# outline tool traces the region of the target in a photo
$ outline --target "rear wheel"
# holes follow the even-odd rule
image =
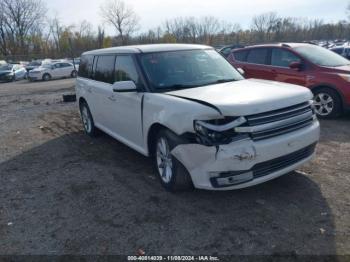
[[[315,110],[317,114],[320,118],[333,118],[337,117],[342,114],[342,109],[341,100],[337,92],[332,89],[328,88],[319,88],[321,89],[317,89],[314,93],[314,104]]]
[[[72,71],[71,76],[72,78],[76,78],[77,76],[77,71],[73,70],[75,71]]]
[[[156,169],[157,173],[161,183],[166,190],[173,192],[182,191],[186,191],[194,188],[192,182],[190,175],[186,169],[176,158],[172,156],[171,151],[179,144],[176,142],[177,138],[176,135],[171,132],[167,130],[161,130],[157,135],[155,142],[154,149],[154,162]]]

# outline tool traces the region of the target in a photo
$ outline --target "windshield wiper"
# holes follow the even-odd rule
[[[178,84],[174,84],[174,85],[162,87],[158,89],[161,90],[175,90],[184,89],[198,87],[198,85],[188,85]]]
[[[216,80],[213,84],[218,83],[223,83],[236,81],[236,79],[218,79],[220,80]]]

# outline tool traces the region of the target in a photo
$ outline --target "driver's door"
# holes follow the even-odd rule
[[[104,99],[108,109],[106,113],[108,114],[108,128],[113,131],[113,132],[118,139],[139,151],[142,151],[143,146],[142,117],[142,102],[143,92],[114,92],[111,88],[109,95]],[[118,55],[116,59],[115,68],[115,75],[114,80],[115,82],[122,81],[133,81],[139,89],[143,90],[143,85],[139,74],[137,70],[134,58],[132,55]]]
[[[307,75],[304,70],[304,67],[299,70],[292,69],[288,66],[293,62],[297,62],[302,63],[302,59],[291,52],[287,50],[280,48],[273,48],[271,54],[271,71],[274,76],[273,80],[277,81],[305,86],[307,85]]]
[[[61,67],[61,63],[57,63],[53,65],[51,72],[51,76],[54,78],[59,78],[63,77],[62,69]]]

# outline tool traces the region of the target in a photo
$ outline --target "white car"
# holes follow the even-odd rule
[[[185,190],[193,186],[200,189],[219,190],[238,189],[255,185],[291,172],[312,158],[319,138],[319,124],[312,105],[312,94],[307,88],[289,84],[253,79],[247,80],[218,53],[212,48],[207,46],[167,44],[121,47],[91,51],[83,54],[76,84],[77,97],[83,124],[87,134],[94,136],[99,129],[144,155],[153,157],[155,168],[162,185],[169,191]]]
[[[66,62],[55,62],[57,63],[52,63],[48,64],[44,63],[39,67],[32,70],[28,72],[28,78],[30,81],[41,80],[47,81],[52,79],[63,78],[71,77],[74,78],[77,76],[77,71],[74,67],[73,64]]]

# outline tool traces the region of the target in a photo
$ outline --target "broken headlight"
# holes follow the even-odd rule
[[[235,132],[235,127],[239,126],[243,124],[247,121],[244,117],[227,117],[222,119],[212,120],[203,121],[199,120],[194,121],[194,129],[196,133],[198,143],[210,146],[223,144],[227,144],[237,139],[243,138],[244,135],[241,135]]]

